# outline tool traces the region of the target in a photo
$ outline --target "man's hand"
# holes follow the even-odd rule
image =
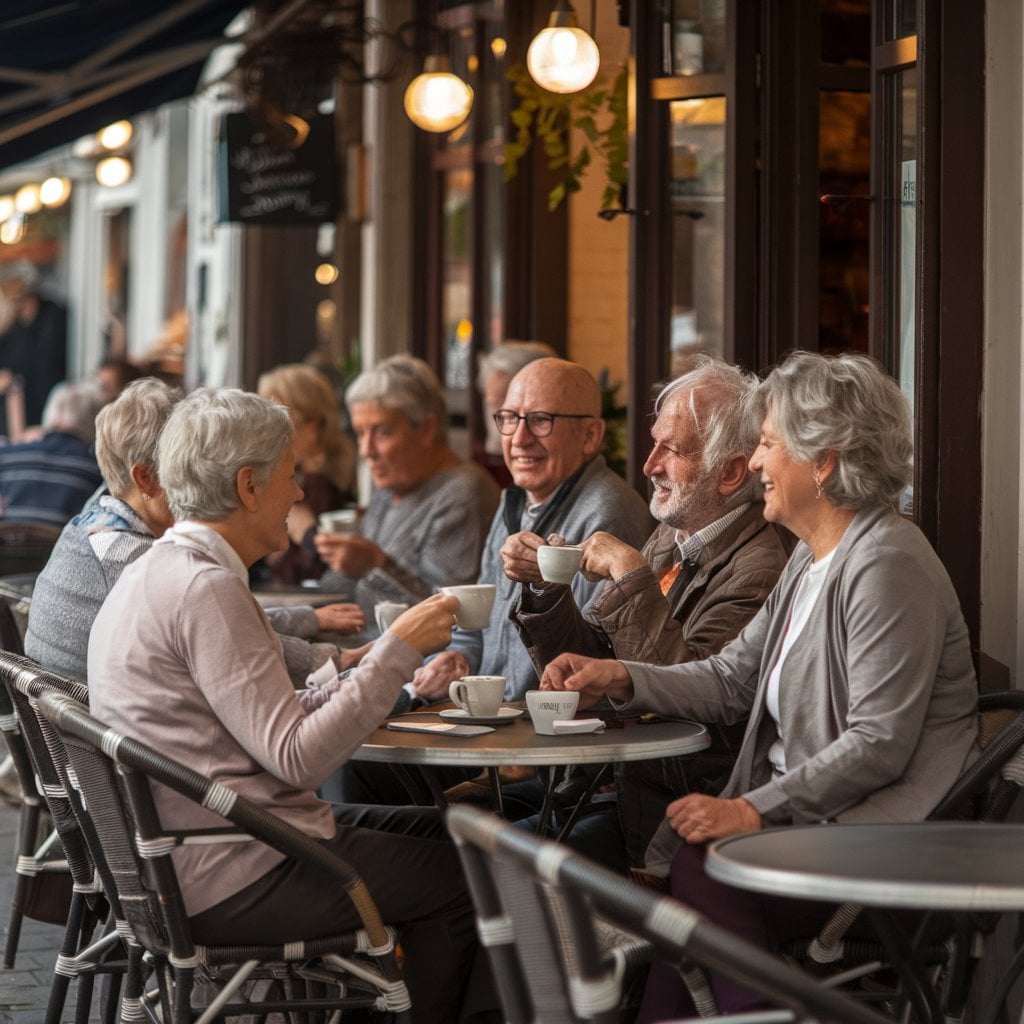
[[[582,551],[581,570],[589,581],[594,582],[600,579],[616,580],[633,570],[648,564],[639,551],[606,532],[598,531],[581,543]]]
[[[508,578],[521,583],[544,583],[537,562],[537,549],[546,542],[538,535],[527,530],[509,536],[501,547],[500,551],[505,573]]]
[[[461,678],[469,673],[469,665],[464,655],[456,651],[445,651],[415,671],[412,681],[413,689],[417,696],[426,700],[435,701],[448,698],[450,682]]]
[[[542,676],[540,688],[544,690],[571,690],[580,692],[580,707],[587,708],[603,697],[609,697],[620,700],[630,700],[633,695],[632,681],[624,665],[617,661],[606,659],[597,659],[573,653],[563,653],[547,665]]]
[[[386,554],[375,542],[357,535],[349,534],[333,534],[317,533],[314,537],[314,543],[321,558],[332,571],[357,579],[364,576],[373,569],[383,567],[387,560]]]
[[[365,616],[359,605],[351,603],[334,603],[314,609],[319,632],[342,633],[352,633],[360,631],[365,625]]]
[[[744,798],[725,799],[692,793],[675,801],[668,806],[666,816],[675,832],[689,844],[698,844],[733,835],[760,829],[762,824],[759,812]]]

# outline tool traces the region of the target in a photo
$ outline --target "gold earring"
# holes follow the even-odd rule
[[[816,501],[821,499],[823,492],[821,484],[820,472],[815,469],[813,476],[816,489]]]

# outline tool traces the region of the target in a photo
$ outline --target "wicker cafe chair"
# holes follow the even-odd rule
[[[394,933],[384,925],[369,892],[351,866],[310,837],[270,813],[202,775],[94,719],[80,703],[48,691],[37,698],[38,710],[59,732],[117,885],[119,898],[132,931],[152,961],[154,986],[143,1003],[152,1017],[175,1024],[197,1024],[255,1014],[299,1012],[305,1020],[324,1020],[337,1011],[358,1007],[393,1012],[397,1021],[408,1021],[409,997],[396,960]],[[258,841],[323,870],[325,884],[341,885],[350,896],[363,924],[359,931],[325,938],[271,945],[239,944],[230,946],[199,946],[193,940],[170,853],[184,843]],[[215,829],[167,830],[162,827],[149,787],[152,780],[223,816],[227,826]],[[192,1006],[212,987],[215,993],[206,1006]],[[248,982],[273,981],[264,995]]]
[[[0,519],[0,576],[39,572],[46,564],[53,547],[61,532],[60,526],[14,520]]]
[[[46,673],[29,659],[0,653],[0,689],[11,699],[17,723],[64,852],[66,866],[74,885],[64,917],[65,932],[56,960],[44,1024],[59,1024],[71,979],[77,978],[76,1023],[83,1024],[90,1018],[94,978],[100,974],[112,975],[115,983],[109,990],[103,1019],[113,1021],[116,1012],[121,976],[127,970],[121,936],[112,923],[96,938],[97,927],[108,921],[110,908],[91,848],[97,846],[81,827],[73,805],[75,792],[67,783],[66,752],[49,723],[38,718],[32,705],[36,696],[48,688],[83,701],[87,692],[83,684]],[[137,974],[133,992],[137,1000],[141,993],[141,976]],[[141,949],[134,965],[138,971]]]
[[[67,860],[62,857],[56,833],[48,827],[45,812],[46,802],[37,785],[35,768],[24,735],[7,690],[0,682],[0,728],[15,770],[22,795],[15,858],[16,877],[3,956],[3,968],[14,968],[24,917],[56,924],[65,924],[71,902],[72,880]],[[8,601],[0,597],[0,656],[18,658],[23,654],[21,637]]]
[[[787,1021],[808,1016],[848,1024],[876,1024],[884,1019],[871,1009],[824,986],[810,976],[708,922],[676,900],[630,882],[554,842],[537,839],[493,815],[469,806],[451,807],[446,822],[456,841],[477,911],[479,935],[490,956],[508,1024],[555,1022],[610,1024],[617,1021],[625,961],[615,950],[602,954],[600,933],[608,923],[649,943],[653,957],[685,968],[695,962],[732,976],[791,1013],[766,1012],[744,1016],[744,1021]],[[548,935],[543,949],[537,950],[538,935]],[[521,883],[509,890],[507,882],[514,878]],[[552,991],[559,999],[553,1006]]]

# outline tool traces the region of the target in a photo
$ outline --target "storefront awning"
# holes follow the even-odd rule
[[[226,42],[224,30],[236,14],[252,0],[5,0],[0,5],[0,168],[12,166],[116,121],[194,92],[205,61],[215,47]]]

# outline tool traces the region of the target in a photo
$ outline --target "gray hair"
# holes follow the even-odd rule
[[[836,455],[836,469],[821,486],[825,494],[838,507],[858,510],[879,506],[896,508],[902,491],[912,479],[913,441],[911,412],[907,400],[897,385],[872,358],[857,354],[830,356],[795,350],[759,385],[752,398],[753,409],[762,419],[770,411],[776,428],[791,455],[798,460],[817,463],[830,452]]]
[[[63,383],[55,386],[49,393],[42,415],[42,426],[45,432],[56,431],[69,433],[76,436],[88,445],[92,445],[95,439],[95,423],[97,414],[101,407],[101,403],[93,388],[83,385],[68,383]]]
[[[664,386],[656,398],[654,406],[656,415],[673,395],[689,391],[687,407],[702,445],[702,464],[706,475],[717,475],[730,460],[738,456],[749,460],[757,444],[760,424],[748,407],[749,397],[757,386],[757,378],[735,366],[705,354],[698,354],[692,358],[689,370]],[[730,498],[729,505],[734,507],[744,502],[758,500],[760,493],[760,484],[755,474],[748,474],[747,480]]]
[[[386,359],[374,367],[361,373],[347,388],[345,396],[348,407],[361,403],[376,403],[387,409],[401,411],[415,428],[421,428],[429,415],[435,415],[438,425],[438,438],[441,443],[447,443],[447,409],[443,390],[438,379],[426,362],[410,355],[396,355]]]
[[[116,399],[103,407],[96,419],[96,457],[103,476],[112,494],[121,497],[128,493],[133,485],[131,467],[141,464],[155,468],[157,443],[162,429],[175,405],[182,397],[181,391],[156,378],[148,377],[135,381],[128,385]]]
[[[276,402],[239,389],[202,387],[194,391],[176,405],[161,432],[157,448],[157,468],[170,510],[176,521],[191,519],[213,523],[225,518],[240,505],[236,484],[237,476],[242,467],[252,467],[257,486],[266,485],[292,440],[292,423],[287,409]]]
[[[549,345],[540,341],[506,340],[481,357],[478,364],[477,386],[482,389],[488,376],[493,373],[501,373],[507,375],[510,380],[525,366],[536,359],[548,357],[558,357],[558,353]]]

